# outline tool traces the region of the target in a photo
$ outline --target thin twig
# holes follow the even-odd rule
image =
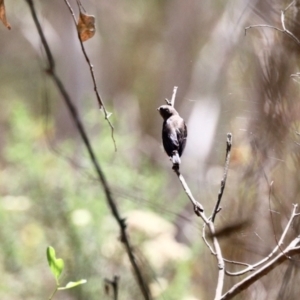
[[[80,10],[83,10],[81,11],[86,12],[83,6],[79,0],[76,0],[78,6]]]
[[[210,250],[211,253],[216,256],[217,259],[219,272],[218,273],[218,278],[216,290],[215,295],[215,300],[219,300],[222,294],[223,287],[224,283],[225,273],[225,265],[224,260],[220,246],[216,234],[214,224],[211,220],[207,219],[204,213],[205,212],[200,212],[198,215],[195,209],[196,214],[203,219],[204,223],[202,237],[205,243]],[[213,240],[214,250],[213,249],[208,242],[205,237],[205,225],[209,226],[208,227]]]
[[[176,86],[174,86],[173,91],[172,97],[171,100],[171,104],[174,108],[175,104],[176,95],[178,87]]]
[[[206,217],[201,204],[195,200],[192,194],[183,177],[180,173],[178,169],[174,169],[174,171],[177,175],[184,189],[190,200],[194,206],[194,211],[197,216],[201,217],[203,221],[207,224],[210,232],[213,238],[213,243],[215,250],[215,252],[207,242],[207,244],[212,253],[215,254],[218,262],[218,268],[219,270],[218,275],[218,279],[215,297],[215,300],[219,300],[222,294],[223,284],[224,284],[225,270],[224,260],[222,254],[222,253],[216,234],[215,230],[214,223]]]
[[[231,276],[239,276],[244,274],[260,266],[272,258],[275,253],[280,249],[283,244],[283,242],[292,223],[295,217],[296,217],[300,214],[296,213],[296,211],[298,206],[297,204],[293,204],[294,207],[290,218],[276,246],[268,256],[256,263],[251,265],[247,268],[238,272],[230,273],[232,272],[226,272]],[[281,254],[282,253],[285,251],[281,250]]]
[[[295,0],[291,2],[284,10],[285,13],[291,6],[295,4]]]
[[[223,300],[227,300],[231,299],[241,292],[249,287],[253,283],[269,273],[271,271],[279,265],[290,258],[292,256],[296,255],[300,253],[300,248],[298,245],[300,241],[300,236],[299,236],[293,240],[284,251],[279,253],[278,255],[265,265],[261,268],[244,279],[235,285],[223,295],[220,299]]]
[[[112,280],[105,278],[105,284],[109,286],[112,286],[113,292],[113,298],[114,300],[118,300],[118,290],[119,276],[114,276],[113,280]]]
[[[216,253],[211,246],[207,240],[206,237],[205,232],[206,224],[204,221],[203,225],[202,238],[212,254],[215,255],[216,255]]]
[[[226,153],[224,169],[223,177],[221,181],[221,184],[220,189],[218,195],[218,199],[213,212],[212,215],[212,222],[216,221],[215,220],[216,214],[218,213],[221,201],[224,191],[226,183],[227,176],[228,174],[228,170],[229,166],[231,149],[232,143],[232,135],[233,134],[229,133],[227,135],[227,140],[226,145],[227,145],[226,149]]]
[[[175,105],[176,94],[177,92],[178,87],[176,86],[174,86],[173,91],[173,92],[172,96],[171,101],[166,98],[165,99],[166,103],[171,106],[174,107]]]
[[[217,238],[216,235],[214,224],[210,219],[207,224],[206,219],[204,212],[199,215],[204,221],[202,236],[202,238],[212,254],[216,256],[217,259],[219,272],[218,273],[218,278],[215,296],[215,300],[219,300],[222,294],[223,287],[224,283],[225,273],[225,267],[224,258],[223,258],[221,249]],[[211,234],[213,238],[213,242],[215,250],[214,252],[213,248],[210,245],[206,239],[205,234],[205,225],[208,225]]]
[[[273,233],[275,241],[281,251],[284,251],[281,248],[281,244],[283,241],[283,239],[281,243],[280,243],[277,238],[275,231],[275,226],[273,218],[273,214],[272,214],[273,212],[271,208],[271,199],[273,183],[275,182],[271,181],[271,183],[269,185],[269,195],[268,199],[269,205],[270,217],[272,225]]]
[[[138,284],[145,299],[151,299],[151,295],[147,285],[142,275],[142,273],[136,261],[126,230],[125,220],[121,218],[117,207],[114,200],[109,186],[105,176],[96,157],[83,125],[81,121],[77,110],[65,88],[59,77],[56,75],[54,60],[47,41],[45,37],[36,13],[33,0],[25,0],[29,6],[33,19],[38,31],[43,46],[46,52],[49,66],[48,67],[48,73],[52,78],[61,94],[64,101],[68,109],[80,135],[87,150],[100,182],[104,190],[108,206],[111,210],[112,214],[117,222],[121,232],[121,240],[125,248],[138,282]]]
[[[205,233],[206,223],[204,223],[203,226],[202,234],[202,238],[209,249],[212,255],[216,255],[216,253],[213,249],[212,247],[207,240],[206,237]],[[249,267],[253,267],[250,264],[242,262],[234,261],[223,258],[224,262],[232,264],[245,266]],[[225,270],[225,273],[230,275],[230,272],[229,272]],[[254,271],[254,268],[253,269]]]
[[[293,1],[283,10],[281,10],[281,22],[283,30],[274,26],[265,24],[253,25],[251,25],[247,27],[245,27],[245,36],[248,29],[259,27],[262,27],[274,29],[281,32],[285,34],[292,39],[298,44],[300,44],[300,40],[291,32],[287,29],[286,30],[285,21],[285,14],[288,9],[296,2],[294,1]]]
[[[200,216],[202,211],[204,211],[203,207],[199,202],[195,200],[187,184],[186,183],[184,178],[180,172],[179,169],[174,168],[174,171],[178,177],[182,186],[188,197],[194,206],[194,211],[198,217],[199,216]],[[203,221],[206,223],[208,223],[208,219],[204,216],[206,220]],[[203,219],[203,216],[200,217]]]
[[[218,274],[218,278],[215,296],[214,300],[219,300],[222,294],[224,284],[225,272],[225,265],[221,250],[220,245],[216,236],[216,234],[214,224],[211,220],[208,224],[208,226],[213,238],[213,242],[216,254],[218,265],[218,270],[219,268]]]
[[[115,148],[116,151],[117,149],[116,142],[114,136],[114,127],[110,121],[109,118],[111,115],[111,113],[107,112],[106,108],[102,99],[99,93],[94,73],[93,66],[87,54],[83,43],[81,39],[79,31],[77,29],[77,23],[75,15],[73,10],[68,0],[64,0],[73,18],[73,19],[78,37],[81,47],[83,53],[86,61],[89,67],[92,80],[96,97],[100,109],[103,109],[105,119],[108,123],[111,129],[111,135]],[[78,6],[80,10],[82,9],[84,10],[80,2],[77,1]]]
[[[247,263],[235,261],[229,260],[224,258],[224,261],[227,263],[239,265],[251,267],[251,265]],[[254,271],[254,268],[253,269]],[[226,272],[227,274],[227,271]]]

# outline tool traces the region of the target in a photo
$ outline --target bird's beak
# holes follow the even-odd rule
[[[160,111],[160,107],[159,108],[158,106],[157,111]]]

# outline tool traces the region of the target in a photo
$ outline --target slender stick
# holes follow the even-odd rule
[[[226,154],[224,170],[223,177],[221,181],[221,184],[220,189],[218,195],[218,199],[215,206],[212,216],[212,222],[216,221],[215,220],[216,214],[218,213],[221,201],[225,187],[228,173],[230,158],[231,149],[232,143],[232,135],[233,134],[229,133],[227,135],[227,141]]]
[[[175,103],[176,95],[178,87],[176,86],[174,86],[173,91],[173,92],[172,96],[171,101],[166,98],[165,100],[167,104],[173,107],[175,106]]]
[[[293,204],[293,210],[289,220],[276,246],[269,254],[269,255],[264,258],[258,262],[254,264],[250,265],[245,269],[235,273],[227,272],[226,273],[231,276],[239,276],[244,274],[260,266],[265,263],[272,258],[275,253],[282,247],[283,243],[289,229],[290,228],[295,217],[299,216],[300,215],[296,212],[298,207],[298,205],[297,204]],[[283,252],[283,251],[284,250],[280,251]]]
[[[284,251],[279,253],[278,255],[265,265],[255,272],[251,274],[247,277],[235,285],[223,295],[220,299],[222,300],[226,300],[234,298],[235,296],[247,288],[256,281],[266,275],[275,268],[282,263],[287,260],[291,258],[290,257],[300,253],[300,248],[299,246],[297,247],[300,241],[300,237],[296,237],[288,246]]]
[[[203,226],[202,234],[202,238],[209,249],[211,253],[211,254],[216,255],[216,253],[213,249],[212,247],[207,240],[206,237],[205,233],[206,223],[204,223]]]
[[[68,109],[86,148],[90,157],[92,163],[98,176],[98,178],[105,192],[107,203],[111,210],[112,214],[118,223],[121,233],[121,240],[125,248],[135,274],[138,284],[145,299],[151,299],[150,291],[142,275],[142,273],[136,261],[126,230],[125,220],[121,218],[119,212],[112,195],[109,185],[97,159],[88,137],[80,118],[77,110],[59,77],[56,74],[53,57],[37,16],[34,5],[33,0],[25,0],[29,6],[32,16],[36,26],[48,59],[49,66],[48,73],[52,78],[61,94],[64,101]]]
[[[222,294],[224,284],[225,272],[225,265],[221,250],[220,245],[217,238],[215,234],[215,229],[214,224],[211,220],[208,225],[209,228],[211,233],[213,236],[213,242],[216,253],[218,263],[218,267],[219,271],[218,274],[218,278],[215,296],[215,300],[219,300]]]
[[[200,216],[200,213],[204,211],[203,207],[199,202],[195,200],[184,178],[182,174],[180,173],[179,169],[174,168],[174,171],[178,177],[181,184],[188,197],[194,206],[194,210],[196,214],[196,215]],[[208,219],[204,216],[201,218],[205,217],[205,223],[208,223]]]
[[[171,100],[171,104],[174,108],[175,104],[176,95],[178,87],[176,86],[174,86],[173,91],[172,97]]]
[[[112,124],[108,118],[112,115],[106,109],[106,108],[98,90],[98,89],[94,73],[94,69],[92,64],[87,54],[83,43],[81,39],[80,34],[77,29],[77,23],[75,15],[73,10],[71,6],[68,1],[69,0],[64,0],[73,18],[73,19],[77,33],[79,42],[80,42],[81,48],[86,61],[89,67],[92,80],[96,97],[100,109],[103,109],[105,119],[108,123],[111,129],[111,136],[114,143],[115,149],[116,151],[117,149],[116,142],[114,138],[114,128]],[[81,9],[85,10],[84,9],[80,2],[77,1],[78,6],[81,11]]]
[[[119,280],[119,276],[114,276],[113,280],[107,279],[106,277],[105,282],[105,283],[110,286],[112,286],[113,292],[113,298],[114,300],[118,300],[118,294]]]
[[[296,2],[294,1],[293,1],[283,10],[281,10],[281,22],[283,30],[274,26],[265,24],[251,25],[247,27],[245,27],[245,36],[248,29],[260,27],[266,28],[270,28],[276,30],[285,34],[292,39],[298,44],[300,44],[300,40],[291,32],[287,29],[286,30],[285,21],[285,14],[288,9]]]

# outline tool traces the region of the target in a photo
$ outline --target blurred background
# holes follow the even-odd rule
[[[57,72],[77,107],[121,213],[128,223],[128,231],[138,259],[155,299],[182,299],[186,300],[213,299],[217,280],[217,263],[201,239],[202,221],[194,215],[192,207],[181,187],[162,146],[161,139],[162,120],[156,109],[172,96],[173,87],[178,86],[175,107],[186,121],[188,128],[188,142],[182,161],[181,170],[195,198],[203,204],[208,215],[214,207],[223,173],[227,132],[233,133],[233,145],[227,184],[216,223],[224,256],[228,259],[253,263],[265,257],[276,245],[291,213],[293,203],[299,203],[300,126],[299,119],[299,44],[288,36],[269,28],[253,28],[244,33],[246,25],[267,24],[281,28],[280,13],[290,2],[274,0],[201,0],[156,0],[150,1],[84,0],[82,4],[87,12],[96,17],[96,35],[84,44],[93,65],[99,91],[111,116],[117,147],[115,152],[110,129],[98,107],[88,67],[82,53],[72,18],[64,0],[35,1],[37,13],[54,56]],[[55,287],[55,282],[48,268],[45,249],[50,244],[66,262],[61,285],[84,278],[87,283],[72,290],[58,292],[53,299],[112,299],[112,291],[105,293],[104,280],[119,276],[119,299],[142,299],[123,248],[119,241],[119,230],[107,207],[105,197],[81,140],[58,91],[46,73],[47,61],[26,1],[6,1],[7,18],[12,27],[10,31],[0,24],[0,236],[0,300],[48,299]],[[243,292],[235,299],[298,299],[300,286],[294,283],[299,280],[299,262],[295,259],[277,268]],[[286,26],[299,39],[299,2],[295,2],[286,12]],[[299,234],[299,221],[295,220],[285,244]],[[235,283],[244,277],[226,277],[224,292]],[[70,4],[78,16],[77,1],[70,0]],[[240,270],[241,266],[227,265],[230,271]]]

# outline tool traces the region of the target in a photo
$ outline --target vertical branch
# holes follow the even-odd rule
[[[173,91],[172,97],[171,100],[171,106],[173,106],[174,108],[175,104],[176,95],[178,87],[176,86],[174,86]]]
[[[68,109],[85,146],[98,177],[99,180],[104,190],[107,202],[112,214],[119,226],[121,233],[121,240],[124,245],[137,281],[144,298],[144,299],[149,300],[151,299],[151,295],[147,285],[142,275],[142,273],[136,261],[126,230],[125,220],[121,218],[120,214],[116,205],[106,178],[96,157],[93,149],[83,125],[79,117],[77,110],[65,88],[59,77],[57,75],[55,71],[55,66],[53,57],[37,16],[34,5],[33,0],[25,0],[29,6],[34,22],[36,26],[48,59],[49,68],[48,73],[52,78],[61,94],[64,101]]]
[[[226,153],[224,171],[223,177],[221,181],[221,184],[220,189],[218,195],[218,199],[214,210],[212,216],[211,220],[208,225],[208,226],[213,237],[213,242],[216,253],[218,264],[219,271],[218,275],[218,279],[215,297],[215,300],[219,300],[221,297],[224,283],[225,273],[225,267],[224,258],[223,258],[221,249],[217,238],[215,234],[215,230],[214,223],[215,217],[220,208],[220,205],[223,194],[225,188],[228,171],[230,159],[230,155],[232,143],[232,134],[228,132],[227,136],[226,147]]]
[[[213,238],[213,242],[215,250],[218,263],[218,270],[219,268],[218,274],[218,278],[216,290],[215,295],[215,300],[219,300],[221,297],[223,289],[225,274],[225,266],[224,259],[222,255],[222,251],[221,250],[220,245],[216,236],[215,231],[214,223],[211,220],[208,224],[208,226]]]
[[[113,280],[107,279],[106,277],[105,282],[105,288],[108,289],[107,293],[109,290],[109,286],[111,286],[113,291],[113,300],[118,300],[118,296],[119,280],[119,276],[114,276]]]
[[[224,169],[223,177],[221,181],[221,184],[220,189],[218,194],[218,198],[212,216],[212,222],[216,221],[215,220],[216,215],[220,209],[220,205],[223,194],[225,188],[228,171],[229,166],[231,149],[232,143],[232,135],[233,134],[229,133],[227,135],[227,142],[226,153]]]
[[[114,128],[112,124],[108,118],[112,115],[106,109],[106,108],[98,90],[98,89],[94,73],[93,65],[91,63],[89,58],[87,54],[79,33],[77,29],[77,23],[75,15],[73,10],[71,6],[68,1],[69,0],[64,0],[73,18],[73,19],[77,33],[79,42],[80,42],[81,48],[86,61],[89,67],[92,80],[96,97],[100,109],[103,109],[105,119],[108,123],[111,129],[111,136],[114,143],[115,149],[117,151],[116,142],[114,138]],[[77,1],[78,6],[81,11],[81,9],[85,10],[84,9],[81,3]]]
[[[176,86],[174,86],[173,91],[173,92],[172,96],[171,101],[166,98],[165,100],[167,104],[173,107],[175,106],[175,103],[176,95],[178,87]]]
[[[194,198],[183,176],[180,172],[179,169],[174,168],[174,171],[178,177],[181,184],[189,199],[192,203],[194,207],[194,211],[196,215],[201,217],[204,221],[206,223],[210,222],[208,220],[203,213],[204,210],[202,205],[197,201]]]

